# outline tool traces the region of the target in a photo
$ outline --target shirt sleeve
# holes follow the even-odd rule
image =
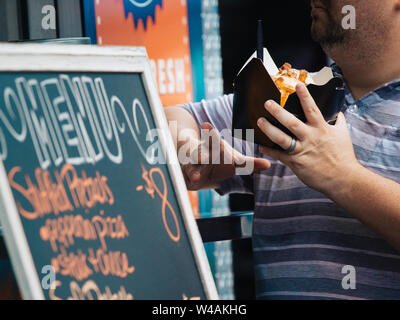
[[[201,102],[178,105],[191,113],[199,127],[205,122],[210,122],[219,133],[224,132],[222,137],[232,144],[238,151],[249,156],[254,156],[254,145],[243,140],[235,139],[232,138],[232,126],[233,104],[233,94],[227,95],[211,100],[202,100]],[[219,194],[224,195],[230,193],[243,193],[252,194],[254,193],[253,182],[253,174],[245,176],[238,175],[221,182],[221,187],[216,190]]]

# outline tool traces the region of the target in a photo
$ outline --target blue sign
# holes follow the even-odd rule
[[[150,16],[154,24],[155,20],[155,9],[158,4],[162,9],[162,0],[123,0],[124,6],[125,15],[127,18],[130,13],[133,15],[135,28],[137,28],[139,20],[143,20],[145,30],[147,26],[147,20]]]

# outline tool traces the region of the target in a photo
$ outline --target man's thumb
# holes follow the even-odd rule
[[[256,158],[248,156],[245,156],[239,153],[238,152],[236,159],[240,158],[240,161],[236,161],[235,163],[235,167],[237,168],[246,167],[252,166],[254,172],[261,172],[267,170],[271,167],[271,163],[266,159],[262,158]]]
[[[347,122],[345,117],[343,113],[341,111],[338,115],[335,126],[342,128],[346,127],[347,129]]]

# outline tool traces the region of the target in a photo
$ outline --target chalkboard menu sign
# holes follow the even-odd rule
[[[8,250],[22,295],[27,299],[217,299],[217,294],[199,233],[192,214],[187,193],[163,111],[152,77],[145,50],[141,48],[22,44],[0,44],[0,184],[0,219]]]

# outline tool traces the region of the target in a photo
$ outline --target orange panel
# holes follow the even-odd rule
[[[191,66],[187,7],[186,0],[146,0],[125,0],[125,7],[124,0],[95,0],[95,9],[98,44],[103,45],[145,46],[149,56],[163,105],[168,106],[193,101],[192,75]],[[149,14],[148,9],[135,8],[134,3],[150,3],[149,7],[153,6],[154,12]],[[127,9],[128,4],[136,14],[136,17]],[[158,2],[163,6],[154,4]],[[143,25],[146,20],[146,27]]]

